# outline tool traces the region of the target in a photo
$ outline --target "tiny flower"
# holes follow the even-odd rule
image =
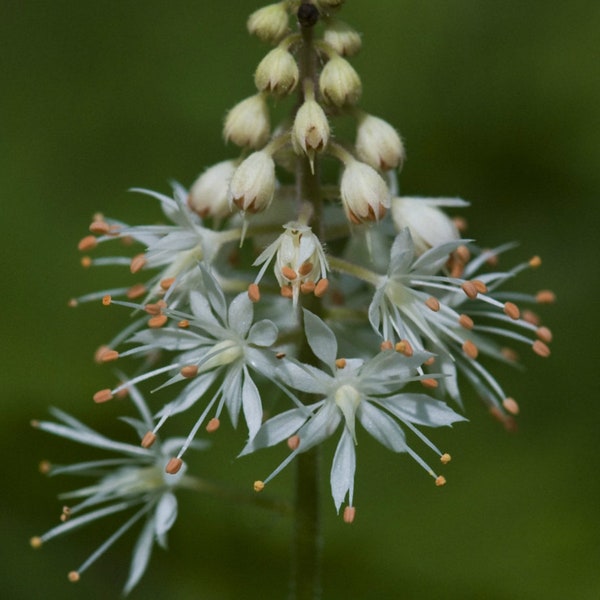
[[[235,144],[242,147],[248,146],[252,148],[259,148],[265,145],[269,138],[270,132],[270,122],[268,110],[263,94],[260,93],[243,100],[233,107],[228,113],[225,119],[223,134],[226,141],[231,141]]]
[[[323,39],[340,55],[345,56],[351,56],[357,53],[361,47],[361,35],[346,23],[336,19],[332,19],[327,24],[325,30]]]
[[[348,219],[353,223],[358,224],[371,221],[377,221],[383,218],[390,205],[390,195],[386,183],[374,169],[365,163],[349,158],[346,163],[342,176],[340,186],[340,194],[344,210]]]
[[[275,259],[274,273],[279,285],[283,289],[291,289],[294,307],[297,303],[299,293],[317,293],[325,286],[327,271],[327,261],[321,244],[318,238],[312,233],[311,228],[300,223],[291,222],[284,225],[285,232],[281,235],[263,251],[255,261],[252,266],[263,265],[255,279],[254,286],[258,285],[270,263]]]
[[[288,25],[287,0],[262,7],[250,15],[247,22],[247,28],[249,33],[258,36],[262,41],[276,43],[288,32]]]
[[[460,240],[459,232],[454,221],[438,208],[439,206],[460,207],[468,206],[468,203],[460,199],[444,198],[396,197],[391,200],[391,215],[396,230],[400,231],[405,228],[409,228],[414,245],[416,254],[420,255],[430,248],[449,242]]]
[[[185,464],[175,476],[167,474],[164,469],[175,446],[181,442],[175,438],[161,442],[157,439],[147,447],[113,440],[93,430],[71,416],[57,409],[50,410],[58,422],[44,421],[34,422],[34,426],[42,430],[76,442],[118,454],[119,457],[83,462],[65,466],[49,466],[45,471],[50,475],[69,474],[96,478],[94,483],[61,495],[59,499],[78,501],[63,508],[61,519],[62,523],[43,534],[30,539],[32,546],[37,548],[54,538],[108,516],[126,512],[134,513],[88,557],[78,569],[69,572],[69,580],[74,582],[79,580],[82,573],[89,567],[120,538],[140,521],[144,522],[133,551],[129,576],[124,588],[125,595],[131,591],[142,577],[149,563],[154,543],[166,548],[167,534],[177,518],[177,500],[175,493],[179,488],[193,487],[196,480],[185,473]],[[129,392],[140,413],[141,420],[126,420],[137,430],[139,437],[152,423],[150,413],[142,397],[135,388],[130,388]],[[196,443],[195,448],[206,447],[205,443]]]
[[[239,162],[232,160],[227,160],[218,163],[205,170],[195,181],[190,188],[188,198],[188,206],[202,218],[210,217],[221,219],[231,214],[229,199],[229,183]]]
[[[257,151],[248,156],[235,171],[231,180],[229,193],[231,202],[244,212],[256,213],[266,210],[272,201],[275,189],[275,164],[270,154],[265,151]]]
[[[319,84],[320,92],[327,101],[338,107],[355,104],[358,100],[362,92],[362,85],[359,76],[351,65],[344,59],[335,53],[328,61],[321,72],[319,80]]]
[[[332,464],[330,480],[333,499],[338,512],[347,496],[348,507],[353,507],[354,478],[356,462],[356,420],[378,441],[394,452],[406,452],[422,466],[437,482],[441,481],[430,466],[407,444],[405,434],[398,422],[422,439],[445,463],[450,458],[435,447],[415,426],[439,427],[465,420],[446,405],[423,394],[399,393],[404,384],[419,378],[417,368],[427,357],[421,353],[408,358],[394,351],[383,351],[367,362],[357,359],[337,360],[337,341],[331,329],[320,319],[308,311],[303,310],[307,340],[313,352],[324,364],[329,372],[295,361],[285,361],[281,378],[289,387],[315,395],[321,399],[311,405],[295,408],[269,419],[242,451],[244,455],[263,447],[272,446],[289,438],[288,446],[293,450],[274,472],[260,483],[264,485],[274,478],[298,453],[307,451],[333,435],[342,425],[342,431]]]
[[[400,168],[405,158],[405,150],[401,138],[393,127],[382,119],[362,112],[359,118],[355,147],[358,158],[375,169],[383,171]]]
[[[299,77],[299,71],[295,60],[288,50],[282,46],[278,46],[267,54],[260,62],[255,73],[255,84],[258,90],[281,96],[291,93],[297,85]]]

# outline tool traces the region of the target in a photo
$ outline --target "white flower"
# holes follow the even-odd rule
[[[205,400],[205,407],[178,453],[179,460],[212,410],[214,415],[207,425],[208,432],[218,429],[220,413],[226,407],[233,425],[237,426],[239,415],[242,411],[251,437],[257,432],[262,420],[262,406],[260,393],[251,373],[259,373],[268,379],[272,377],[273,365],[277,362],[270,348],[276,341],[279,330],[271,320],[263,320],[253,323],[253,305],[246,293],[239,294],[228,306],[222,288],[206,268],[200,266],[204,289],[192,291],[189,296],[191,313],[163,307],[161,317],[163,326],[171,319],[172,325],[147,329],[135,333],[127,342],[136,345],[133,349],[115,354],[114,359],[134,355],[144,356],[156,350],[175,352],[176,356],[164,366],[145,372],[113,389],[101,390],[94,395],[95,402],[107,401],[130,386],[166,373],[174,374],[161,388],[182,381],[190,381],[157,415],[159,420],[152,430],[155,435],[168,418],[187,410],[201,400]],[[216,391],[207,399],[206,394],[213,384],[218,384]],[[130,307],[129,303],[115,302]]]
[[[461,278],[448,275],[443,271],[453,254],[461,249],[468,254],[464,240],[446,243],[432,248],[417,258],[412,238],[408,229],[404,229],[395,237],[387,275],[379,277],[375,293],[369,308],[369,317],[372,327],[381,333],[385,340],[399,340],[407,351],[426,349],[438,355],[436,359],[437,370],[447,376],[439,381],[458,403],[460,398],[457,380],[457,368],[461,371],[498,416],[502,417],[507,397],[499,383],[477,360],[480,353],[505,361],[508,353],[496,342],[495,338],[517,341],[529,345],[539,356],[549,356],[550,350],[546,344],[552,336],[547,328],[539,327],[522,318],[514,300],[530,298],[522,295],[491,293],[495,288],[525,268],[537,266],[540,261],[536,258],[507,272],[496,272],[478,275],[477,279],[471,279],[485,262],[507,249],[510,245],[485,253],[470,261],[465,255],[465,263],[461,268]],[[538,337],[533,339],[518,330]]]
[[[407,445],[405,434],[398,421],[419,437],[440,456],[443,464],[451,458],[442,453],[414,426],[419,425],[437,427],[465,420],[446,405],[423,394],[398,393],[405,383],[420,379],[415,370],[428,356],[420,353],[408,358],[393,351],[383,351],[367,362],[357,359],[341,359],[337,357],[337,342],[333,333],[323,321],[304,309],[305,328],[308,342],[313,352],[324,364],[329,372],[294,361],[285,361],[281,379],[292,388],[318,396],[319,400],[313,404],[292,409],[268,420],[242,451],[242,455],[276,444],[286,439],[293,451],[267,479],[254,485],[258,491],[282,470],[298,453],[306,451],[333,435],[341,424],[343,427],[331,468],[330,484],[337,511],[348,496],[345,519],[351,521],[354,513],[353,502],[354,476],[356,463],[355,446],[357,442],[356,420],[378,441],[394,452],[408,452],[441,486],[446,480],[437,474]]]
[[[281,235],[264,250],[254,262],[253,266],[263,265],[249,291],[250,298],[257,302],[258,284],[272,260],[275,259],[274,273],[283,294],[293,298],[294,307],[297,304],[299,293],[314,293],[318,296],[323,295],[327,288],[327,262],[323,248],[318,238],[312,232],[311,228],[296,222],[291,222],[284,225],[285,232]]]
[[[176,476],[164,472],[173,448],[181,442],[177,439],[158,440],[150,447],[145,448],[135,444],[115,441],[93,430],[71,416],[57,409],[50,410],[58,422],[44,421],[32,423],[37,428],[76,442],[118,454],[119,457],[84,462],[63,466],[45,466],[44,471],[51,475],[68,474],[93,477],[96,481],[84,487],[61,495],[59,499],[78,502],[64,507],[61,517],[62,523],[43,534],[32,538],[30,543],[36,548],[58,536],[72,531],[110,515],[125,512],[134,513],[88,557],[79,568],[69,573],[69,579],[74,582],[79,580],[81,574],[118,540],[137,523],[143,520],[144,524],[134,547],[129,576],[124,588],[125,594],[132,590],[144,573],[150,560],[154,542],[166,549],[167,535],[177,517],[177,500],[174,492],[179,488],[193,486],[194,479],[185,474],[185,467]],[[141,395],[135,388],[129,388],[129,392],[139,411],[141,419],[123,419],[135,428],[140,437],[152,422],[150,414]],[[205,447],[206,443],[196,443],[195,448]]]

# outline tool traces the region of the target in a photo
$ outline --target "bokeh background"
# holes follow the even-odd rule
[[[402,0],[349,0],[340,16],[365,34],[363,51],[353,62],[364,80],[363,108],[394,123],[405,137],[409,156],[400,181],[405,194],[461,196],[473,202],[467,213],[471,235],[488,247],[512,239],[520,242],[507,264],[541,254],[544,267],[518,278],[523,290],[555,289],[559,302],[542,311],[555,336],[550,360],[525,355],[526,372],[504,372],[504,385],[521,404],[518,433],[508,435],[473,398],[467,398],[469,422],[433,436],[455,458],[445,471],[450,484],[438,490],[408,458],[394,455],[363,438],[361,442],[355,499],[360,510],[354,527],[345,526],[324,494],[324,597],[489,600],[594,600],[600,597],[600,547],[598,455],[598,254],[600,167],[600,4],[594,0]],[[54,524],[61,506],[55,495],[74,483],[40,476],[36,467],[42,457],[62,462],[88,455],[85,450],[30,429],[29,419],[45,417],[47,405],[56,405],[108,431],[121,431],[113,422],[123,407],[92,404],[91,394],[113,380],[108,367],[97,367],[90,358],[95,347],[121,322],[122,314],[95,306],[67,309],[69,297],[109,285],[121,274],[81,269],[76,246],[95,210],[136,223],[158,219],[157,206],[125,191],[134,185],[167,191],[171,177],[188,185],[205,166],[237,154],[222,143],[221,126],[225,110],[253,92],[252,71],[267,48],[245,34],[245,18],[260,3],[238,0],[225,2],[76,0],[34,1],[3,0],[0,9],[0,167],[3,243],[0,446],[3,459],[0,514],[0,590],[10,600],[118,597],[128,569],[132,536],[117,545],[73,586],[65,579],[117,524],[104,524],[52,542],[35,553],[27,541]],[[167,553],[156,550],[149,572],[130,598],[179,599],[284,598],[287,588],[290,522],[253,508],[187,495]],[[244,438],[222,433],[216,450],[194,464],[211,478],[245,485],[268,472],[280,457],[276,452],[236,463],[232,459]],[[286,497],[292,481],[287,473],[270,486],[271,494]],[[327,448],[324,481],[333,448]]]

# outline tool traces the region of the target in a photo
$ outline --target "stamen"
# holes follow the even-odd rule
[[[420,383],[425,387],[430,389],[434,389],[438,387],[438,382],[436,379],[426,378],[428,379],[424,379],[420,380]]]
[[[114,397],[111,389],[104,389],[95,393],[93,397],[93,401],[97,403],[102,403],[106,402],[110,400]]]
[[[512,319],[515,320],[519,319],[520,315],[520,311],[518,307],[514,303],[510,302],[506,302],[504,305],[504,313]]]
[[[181,375],[186,378],[191,378],[195,377],[198,373],[198,369],[199,370],[197,365],[187,365],[183,367],[182,367],[180,371]]]
[[[435,362],[435,358],[436,357],[432,356],[425,361],[424,361],[423,365],[428,366],[430,366],[434,364]]]
[[[300,443],[300,437],[297,435],[293,435],[287,439],[287,444],[290,450],[295,451],[299,447]]]
[[[287,266],[282,266],[281,271],[282,275],[287,279],[291,281],[295,280],[298,276],[298,274],[291,268]]]
[[[85,256],[81,258],[80,263],[83,268],[89,268],[92,264],[92,260],[89,256]]]
[[[346,359],[342,358],[340,358],[335,361],[335,364],[338,369],[343,369],[346,365],[347,364]]]
[[[70,299],[67,304],[70,308],[74,308],[78,306],[78,301],[75,299]]]
[[[254,482],[253,487],[255,492],[259,492],[263,490],[265,486],[264,482],[259,480],[258,480]]]
[[[329,286],[329,282],[327,278],[323,278],[319,280],[319,281],[316,285],[315,289],[314,290],[314,295],[319,298],[325,295]]]
[[[61,522],[65,522],[70,518],[71,514],[71,508],[67,506],[63,506],[62,513],[60,517]]]
[[[153,317],[148,320],[148,326],[151,328],[158,328],[162,327],[167,323],[168,319],[169,318],[165,315],[158,315]]]
[[[70,582],[75,583],[79,581],[80,579],[80,574],[76,571],[72,571],[68,573],[68,578]]]
[[[90,232],[97,234],[102,234],[100,235],[108,234],[110,230],[110,226],[105,221],[99,220],[95,220],[90,224],[89,228]]]
[[[170,277],[164,279],[160,281],[160,287],[165,291],[167,291],[172,285],[175,281],[175,277]]]
[[[280,292],[282,297],[287,298],[292,298],[293,296],[293,291],[291,286],[282,286]]]
[[[522,314],[522,319],[527,322],[536,326],[540,324],[540,319],[538,315],[534,312],[530,310],[525,310]]]
[[[501,349],[501,353],[503,357],[507,360],[512,362],[516,362],[519,360],[519,356],[517,352],[511,348],[505,347]]]
[[[542,265],[542,261],[540,257],[536,255],[537,256],[532,257],[529,262],[529,266],[532,268],[537,268]]]
[[[435,297],[431,296],[425,301],[425,305],[431,310],[434,312],[438,312],[440,309],[440,304],[438,300]]]
[[[435,485],[439,487],[443,486],[446,484],[446,480],[445,477],[440,475],[441,476],[436,477],[435,481]]]
[[[464,328],[469,330],[473,329],[474,325],[473,319],[467,315],[463,314],[461,314],[459,318],[459,324]]]
[[[301,293],[306,294],[312,293],[315,289],[316,285],[313,280],[308,280],[301,284],[300,289]]]
[[[114,361],[118,359],[119,355],[118,351],[113,350],[106,348],[106,350],[102,353],[100,361],[104,363]]]
[[[517,415],[518,414],[520,409],[518,404],[513,398],[509,397],[504,399],[502,403],[504,408],[510,413],[513,415]]]
[[[129,288],[126,293],[127,299],[135,299],[146,294],[148,290],[144,284],[138,283]]]
[[[144,435],[141,441],[141,446],[144,448],[150,448],[155,442],[157,438],[157,437],[154,432],[150,431],[149,431],[144,434]]]
[[[468,357],[474,360],[477,358],[479,352],[477,346],[473,342],[469,340],[465,340],[462,346],[463,350]]]
[[[311,272],[313,268],[313,264],[309,262],[304,262],[300,267],[298,270],[299,275],[303,277],[307,275]]]
[[[144,309],[148,314],[153,315],[157,315],[161,314],[162,308],[164,308],[164,305],[160,303],[160,301],[156,303],[149,303],[144,306]]]
[[[462,289],[469,299],[474,299],[477,297],[478,291],[476,287],[473,283],[469,281],[465,281],[461,286]]]
[[[474,285],[478,292],[483,294],[487,293],[488,289],[484,282],[480,280],[474,279],[476,280],[472,280],[473,285]]]
[[[51,463],[47,460],[44,460],[39,463],[38,468],[39,472],[44,475],[46,475],[50,472],[52,467]]]
[[[286,355],[286,353],[284,352],[279,352],[274,356],[278,359],[283,359]]]
[[[380,345],[380,349],[381,351],[392,350],[394,347],[391,341],[389,340],[384,340]]]
[[[105,295],[102,299],[102,304],[105,306],[109,306],[111,303],[112,299],[110,295]]]
[[[441,464],[448,464],[451,460],[451,455],[447,453],[445,453],[440,457],[440,461],[443,463]]]
[[[144,254],[139,254],[132,259],[130,265],[130,271],[134,274],[141,270],[146,264],[146,259]]]
[[[461,233],[466,231],[468,227],[467,220],[464,218],[460,216],[456,216],[451,219],[458,230]]]
[[[549,356],[551,352],[548,346],[544,342],[540,340],[536,340],[532,346],[533,351],[540,356],[545,358]]]
[[[535,297],[537,303],[546,304],[554,303],[556,299],[555,293],[550,290],[542,290],[537,293]]]
[[[189,320],[185,319],[181,319],[177,324],[178,327],[184,329],[189,327],[190,325],[190,324]]]
[[[30,539],[30,545],[34,548],[36,549],[41,547],[43,543],[43,542],[40,536],[35,536]]]
[[[536,331],[536,334],[540,340],[541,340],[546,343],[550,343],[552,340],[552,333],[550,329],[548,327],[542,326],[543,327],[539,327]]]
[[[461,261],[464,265],[470,260],[471,254],[469,250],[466,245],[462,245],[457,247],[454,253],[457,259]]]
[[[255,283],[253,283],[248,286],[248,296],[250,300],[254,303],[258,302],[260,299],[260,293],[258,285]]]
[[[182,459],[174,457],[169,460],[165,469],[166,473],[171,474],[177,474],[180,470],[183,464]]]
[[[355,507],[351,506],[346,506],[343,513],[343,518],[344,522],[348,524],[352,524],[354,522],[356,511]]]
[[[94,355],[94,361],[97,363],[101,363],[103,362],[102,358],[104,354],[108,351],[112,351],[111,350],[108,346],[104,345],[101,345],[96,351]]]
[[[217,417],[210,419],[205,428],[208,433],[212,433],[218,430],[220,426],[220,421]]]
[[[88,251],[94,249],[97,245],[97,239],[94,235],[89,235],[80,240],[78,244],[78,250],[83,251]]]
[[[408,340],[402,340],[395,344],[395,351],[403,354],[408,357],[413,356],[413,350],[411,345]]]

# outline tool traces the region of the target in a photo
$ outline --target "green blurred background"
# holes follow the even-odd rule
[[[444,470],[450,484],[438,490],[408,458],[395,456],[362,436],[356,485],[357,521],[349,528],[335,514],[328,493],[324,495],[324,598],[538,600],[600,598],[600,533],[596,474],[599,406],[597,332],[600,129],[600,4],[595,0],[377,0],[350,0],[340,16],[365,34],[363,51],[353,62],[364,80],[363,108],[394,123],[405,137],[409,157],[400,181],[405,194],[462,196],[474,203],[467,213],[471,235],[487,246],[515,239],[521,243],[506,265],[540,253],[544,267],[519,278],[521,290],[555,289],[560,302],[542,311],[555,336],[550,360],[526,355],[526,372],[504,372],[506,386],[522,406],[518,433],[510,436],[491,420],[474,398],[467,398],[470,422],[432,436],[455,460]],[[36,472],[40,458],[66,462],[87,452],[30,429],[29,419],[45,417],[47,405],[56,405],[111,431],[119,405],[92,406],[91,394],[113,380],[109,369],[93,365],[91,353],[123,315],[94,306],[67,309],[67,298],[112,284],[121,274],[81,270],[76,245],[95,210],[135,223],[158,219],[157,206],[125,191],[133,185],[166,191],[171,177],[188,185],[203,167],[237,154],[222,144],[221,125],[225,110],[253,92],[252,71],[267,48],[246,35],[244,22],[257,2],[109,1],[3,1],[0,8],[0,129],[3,232],[2,407],[0,444],[7,468],[2,478],[0,590],[9,599],[118,597],[127,573],[132,537],[119,544],[72,586],[65,578],[116,524],[100,526],[32,551],[27,540],[54,524],[61,506],[55,495],[75,482],[44,478]],[[166,554],[157,549],[148,574],[130,598],[284,598],[287,590],[289,522],[250,507],[235,508],[208,497],[186,496]],[[268,473],[281,456],[276,451],[238,462],[232,460],[244,437],[221,434],[216,451],[195,464],[211,477],[245,484]],[[288,494],[291,471],[269,486],[272,495]],[[333,447],[328,446],[324,474],[326,480]]]

